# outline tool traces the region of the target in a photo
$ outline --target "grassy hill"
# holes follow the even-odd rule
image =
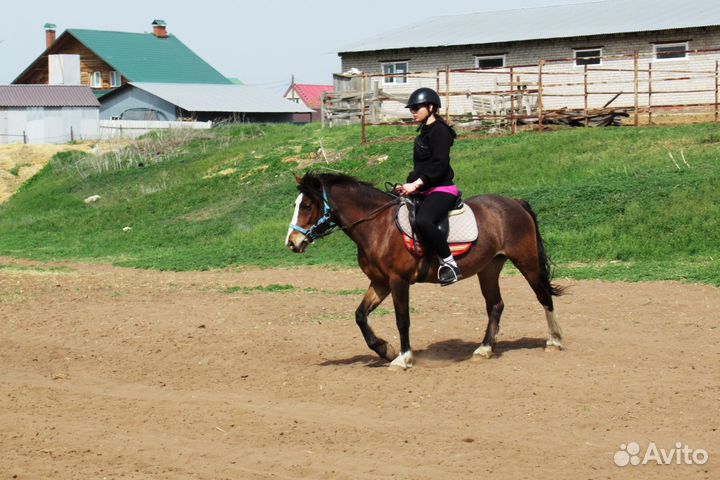
[[[71,259],[106,262],[133,267],[185,270],[219,268],[242,264],[277,266],[306,264],[355,265],[355,246],[340,232],[318,243],[303,256],[290,253],[282,246],[297,190],[292,175],[309,169],[342,171],[379,185],[403,181],[411,164],[412,127],[370,127],[368,145],[359,146],[359,127],[321,129],[316,125],[248,125],[219,128],[202,132],[181,132],[142,139],[125,151],[96,156],[86,153],[60,153],[0,208],[0,255],[52,260]],[[633,280],[662,279],[684,280],[720,285],[720,126],[709,124],[666,128],[573,129],[540,134],[526,133],[508,137],[486,137],[462,130],[452,154],[458,184],[466,197],[489,192],[526,198],[537,212],[550,255],[557,265],[556,276]],[[101,200],[86,205],[84,198],[100,194]]]

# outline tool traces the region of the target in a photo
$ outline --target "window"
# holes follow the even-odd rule
[[[476,56],[476,68],[482,69],[501,68],[505,67],[505,54],[497,55]]]
[[[97,71],[93,72],[91,80],[91,87],[101,87],[102,85],[102,76],[101,72]]]
[[[590,49],[574,49],[575,66],[597,65],[601,65],[602,48],[594,48]]]
[[[655,44],[654,46],[655,60],[661,61],[670,60],[680,60],[687,59],[688,42],[680,42],[682,43],[662,44]]]
[[[121,75],[116,71],[111,71],[110,74],[110,81],[111,87],[117,87],[121,85]]]
[[[388,84],[403,84],[407,83],[408,61],[402,62],[394,62],[382,63],[382,66],[384,77],[383,83]]]

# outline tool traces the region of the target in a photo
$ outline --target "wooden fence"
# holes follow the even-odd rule
[[[720,110],[719,105],[720,50],[693,50],[684,52],[686,58],[660,61],[652,55],[637,53],[583,58],[597,64],[576,65],[576,59],[560,59],[540,60],[537,65],[521,65],[489,69],[451,69],[447,66],[432,72],[414,72],[391,75],[377,74],[335,75],[335,92],[324,94],[322,102],[322,120],[324,126],[352,123],[362,123],[362,139],[366,141],[366,124],[393,125],[410,123],[411,117],[403,107],[410,92],[421,86],[435,88],[443,99],[443,114],[454,123],[473,128],[503,128],[515,133],[520,128],[544,129],[547,125],[597,126],[665,123],[680,118],[718,122]],[[390,77],[400,80],[390,83],[383,81]]]

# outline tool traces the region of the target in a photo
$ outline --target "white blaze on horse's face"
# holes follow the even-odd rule
[[[285,242],[285,245],[290,248],[294,247],[298,248],[304,237],[301,233],[295,230],[289,226]],[[300,193],[297,198],[295,202],[295,207],[293,216],[290,225],[297,225],[299,214],[300,206],[303,199],[303,195],[304,194]],[[290,237],[298,237],[299,235],[300,239],[296,242]],[[298,250],[292,249],[296,252]]]

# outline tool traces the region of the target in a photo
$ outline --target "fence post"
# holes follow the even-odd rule
[[[636,48],[634,51],[634,115],[634,124],[637,128],[639,125],[639,87],[639,73],[638,66],[639,62],[638,51]]]
[[[648,124],[651,125],[653,124],[652,117],[652,61],[648,65]]]
[[[366,134],[366,129],[365,106],[365,76],[364,72],[361,76],[361,115],[362,135],[362,139],[361,143],[364,145],[367,141]]]
[[[718,83],[719,85],[718,79],[720,70],[719,68],[719,64],[720,62],[716,60],[715,77],[715,122],[718,122],[719,111],[718,110]]]
[[[542,76],[544,63],[544,59],[540,59],[538,66],[539,70],[538,71],[538,130],[541,131],[543,130],[543,102],[542,97],[543,89]]]
[[[510,119],[511,123],[511,133],[514,134],[517,132],[516,118],[515,111],[516,107],[514,86],[515,88],[514,79],[514,68],[509,66],[510,80],[510,88],[511,110],[511,115]],[[519,105],[518,110],[521,110],[522,105]]]
[[[74,127],[70,126],[70,141],[73,142],[74,142],[74,135],[73,128]]]
[[[23,130],[23,144],[27,144],[27,138],[26,131]]]
[[[584,117],[585,115],[584,123],[586,128],[589,127],[588,104],[588,66],[584,64]]]
[[[325,109],[326,93],[328,92],[323,92],[321,95],[320,116],[321,114],[321,129],[325,128],[326,119],[325,121]]]
[[[446,108],[446,118],[448,123],[452,123],[450,116],[450,91],[449,87],[450,83],[450,69],[449,64],[446,64],[445,73],[445,86]]]

